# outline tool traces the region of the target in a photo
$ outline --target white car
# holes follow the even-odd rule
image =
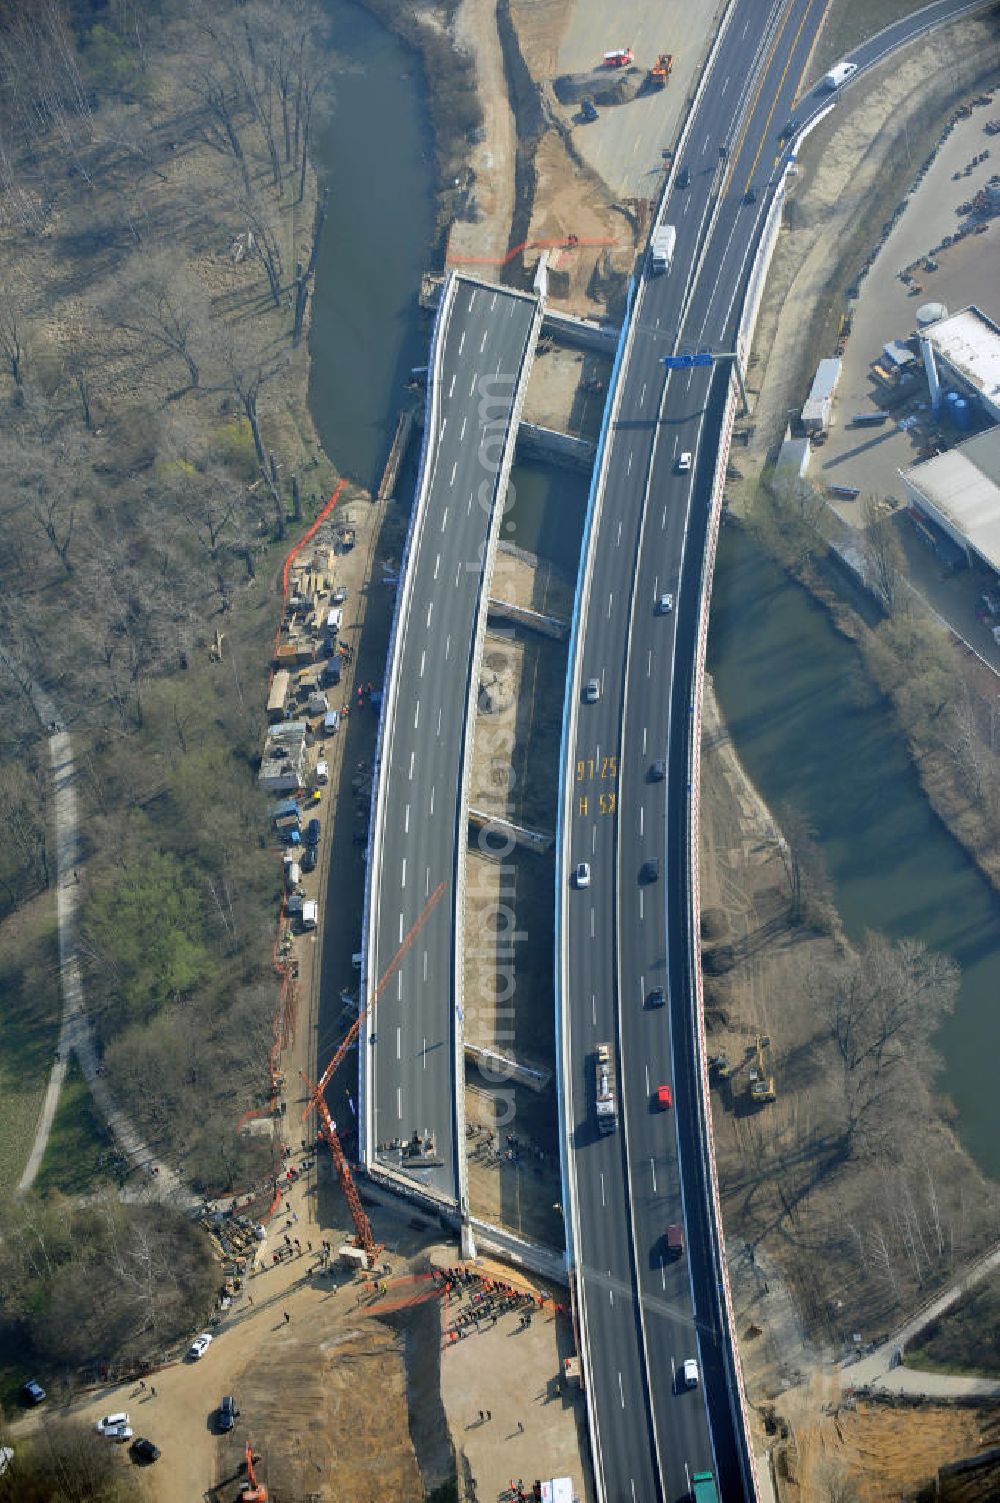
[[[684,1361],[682,1369],[682,1381],[683,1385],[686,1389],[695,1388],[699,1385],[699,1373],[697,1361],[692,1358]]]
[[[589,864],[585,862],[580,862],[576,867],[574,873],[574,885],[578,888],[589,888],[591,880],[591,874]]]
[[[130,1415],[126,1412],[118,1412],[104,1417],[96,1422],[97,1433],[118,1441],[124,1441],[132,1438],[133,1432],[130,1423]]]
[[[674,603],[673,595],[669,593],[661,593],[658,598],[656,608],[657,614],[662,615],[668,614],[672,611]]]
[[[212,1333],[204,1332],[199,1334],[191,1345],[187,1353],[188,1358],[193,1361],[198,1360],[204,1355],[213,1339]]]
[[[677,473],[683,473],[691,472],[692,464],[692,453],[689,451],[683,451],[680,455],[677,462]]]
[[[595,677],[587,681],[584,690],[584,701],[587,703],[594,703],[599,700],[601,691],[600,681]]]

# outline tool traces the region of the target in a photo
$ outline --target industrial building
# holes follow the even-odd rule
[[[920,328],[920,337],[933,405],[938,410],[941,398],[941,388],[949,389],[962,399],[971,400],[989,421],[1000,424],[1000,328],[973,304],[967,308]]]
[[[925,516],[961,550],[967,562],[979,561],[1000,578],[1000,430],[999,426],[978,434],[952,449],[899,473],[909,503]]]

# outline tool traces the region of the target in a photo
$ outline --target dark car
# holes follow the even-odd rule
[[[316,867],[318,859],[318,853],[315,845],[307,845],[302,853],[301,863],[301,868],[303,872],[312,872]]]
[[[679,172],[676,182],[676,186],[680,189],[684,189],[689,187],[691,179],[690,169],[685,165]]]
[[[665,780],[665,763],[664,759],[658,759],[651,764],[649,775],[650,781],[656,782]]]
[[[639,879],[641,883],[645,884],[654,882],[658,880],[660,873],[660,863],[659,858],[650,858],[643,863],[640,871],[640,875]]]
[[[321,821],[317,818],[311,818],[308,823],[305,834],[305,843],[309,846],[316,847],[320,841],[321,835]]]
[[[240,1412],[236,1403],[235,1397],[231,1395],[223,1396],[217,1415],[217,1426],[219,1431],[223,1433],[231,1431]]]
[[[665,989],[662,987],[657,987],[650,991],[647,998],[647,1005],[651,1008],[659,1008],[664,1006],[666,1001]]]
[[[140,1437],[134,1440],[129,1448],[131,1455],[136,1462],[147,1464],[157,1461],[161,1454],[160,1449],[149,1439]]]
[[[744,204],[751,205],[755,203],[757,198],[757,192],[755,188],[749,187],[745,192],[743,200]]]
[[[22,1398],[25,1403],[34,1406],[41,1404],[46,1400],[46,1392],[36,1380],[29,1380],[22,1386],[21,1393]]]

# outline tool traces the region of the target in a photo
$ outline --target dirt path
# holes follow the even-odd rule
[[[76,776],[72,739],[60,721],[53,703],[41,688],[32,685],[32,699],[41,723],[49,728],[49,747],[53,778],[53,816],[55,832],[57,918],[63,1007],[58,1046],[30,1154],[18,1185],[20,1194],[31,1188],[41,1167],[72,1052],[76,1054],[82,1073],[101,1114],[131,1164],[151,1170],[147,1189],[141,1197],[192,1206],[200,1203],[173,1169],[159,1163],[129,1117],[116,1104],[102,1077],[93,1033],[87,1014],[77,947],[77,915],[80,897],[78,816],[75,784]]]
[[[497,24],[495,0],[464,0],[455,16],[455,39],[458,46],[475,58],[480,100],[484,116],[482,140],[469,145],[467,159],[475,178],[474,197],[478,219],[454,221],[448,243],[448,259],[482,258],[498,264],[507,251],[514,206],[514,163],[516,152],[515,124],[507,93],[502,53]],[[482,265],[476,274],[489,276],[491,272],[489,265]]]

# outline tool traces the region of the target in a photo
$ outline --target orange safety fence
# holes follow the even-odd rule
[[[522,242],[501,257],[453,256],[446,257],[449,264],[458,265],[475,264],[505,266],[526,250],[585,247],[618,247],[620,242],[614,239],[582,237],[571,235],[566,237]]]

